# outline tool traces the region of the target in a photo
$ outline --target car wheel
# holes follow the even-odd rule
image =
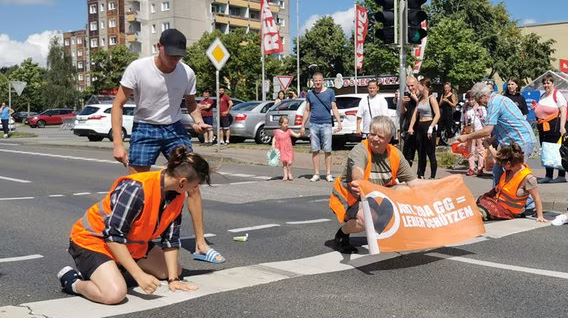
[[[40,119],[37,123],[37,127],[42,128],[44,128],[46,124],[45,121],[41,120]]]
[[[264,126],[260,126],[257,131],[255,137],[255,142],[258,144],[267,144],[271,143],[272,138],[265,133]]]
[[[95,136],[89,135],[91,136],[87,136],[88,140],[93,142],[102,141],[103,139],[104,138],[99,136]]]

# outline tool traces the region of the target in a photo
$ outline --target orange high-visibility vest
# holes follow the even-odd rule
[[[103,232],[105,228],[105,219],[111,215],[111,194],[121,181],[130,179],[141,183],[144,194],[144,207],[138,217],[133,221],[126,237],[127,241],[126,245],[131,255],[135,259],[143,258],[147,254],[148,242],[159,237],[179,215],[184,205],[185,195],[180,193],[163,211],[159,222],[159,214],[161,199],[161,171],[154,171],[135,174],[119,178],[115,181],[107,195],[99,202],[91,206],[72,228],[70,236],[71,240],[79,246],[114,258],[114,257],[103,237]]]
[[[517,196],[517,192],[526,177],[533,172],[531,170],[525,163],[524,168],[515,173],[511,179],[507,182],[505,182],[507,173],[503,173],[496,188],[496,197],[500,205],[507,210],[514,216],[520,215],[525,209],[525,207],[528,196]]]
[[[341,177],[337,177],[333,185],[333,190],[329,199],[329,206],[341,224],[344,223],[345,215],[349,207],[356,203],[358,200],[350,191],[349,182],[343,182]],[[395,185],[400,162],[400,156],[396,147],[388,144],[386,150],[388,160],[390,165],[391,173],[392,177],[390,181],[383,186],[390,186]],[[372,163],[372,154],[367,140],[363,140],[362,142],[367,152],[367,163],[364,172],[363,180],[368,180],[370,176]]]

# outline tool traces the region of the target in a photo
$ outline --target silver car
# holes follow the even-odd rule
[[[265,134],[272,139],[274,130],[280,128],[279,119],[282,116],[287,116],[289,121],[289,128],[297,132],[300,130],[301,126],[302,118],[306,103],[305,99],[287,99],[269,109],[265,117]],[[305,135],[299,139],[309,139],[308,120],[305,125],[306,128]],[[293,142],[297,139],[293,138]]]
[[[233,121],[230,127],[231,136],[231,140],[237,142],[242,142],[246,139],[253,138],[257,144],[266,144],[271,142],[271,136],[267,136],[265,132],[265,113],[274,105],[274,101],[248,101],[233,106],[229,113],[233,116]]]

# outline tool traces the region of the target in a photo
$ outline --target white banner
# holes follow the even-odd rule
[[[283,52],[283,44],[279,32],[278,28],[275,22],[267,0],[261,0],[261,35],[262,39],[263,53],[267,55],[272,54],[278,54]]]

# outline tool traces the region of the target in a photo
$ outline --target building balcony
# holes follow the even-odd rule
[[[135,32],[133,33],[128,33],[126,37],[127,42],[131,43],[136,42],[140,42],[140,34],[139,32]]]
[[[126,21],[129,22],[136,22],[138,20],[138,16],[137,12],[133,11],[129,11],[131,12],[127,12],[126,17]]]

